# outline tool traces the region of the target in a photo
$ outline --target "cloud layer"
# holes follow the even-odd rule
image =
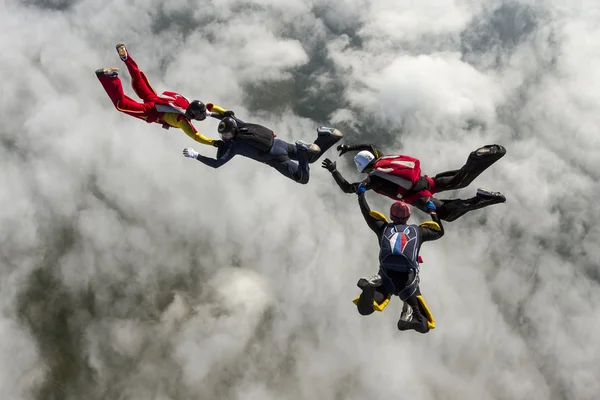
[[[0,397],[8,399],[178,399],[201,398],[260,399],[349,399],[411,397],[421,399],[593,399],[600,390],[600,343],[595,334],[600,326],[598,206],[600,94],[599,8],[595,1],[508,1],[460,2],[441,0],[427,5],[408,1],[319,0],[203,1],[4,1],[0,1],[1,94],[0,161],[2,165],[0,200]],[[509,153],[471,187],[448,196],[470,197],[478,185],[505,193],[509,202],[470,214],[446,226],[447,236],[423,247],[422,290],[436,318],[437,328],[426,336],[395,330],[401,306],[396,301],[378,315],[360,317],[352,305],[358,277],[376,271],[377,242],[362,220],[354,196],[341,194],[326,171],[313,164],[309,185],[295,185],[264,165],[238,158],[216,171],[181,156],[181,148],[192,146],[205,155],[214,155],[214,149],[196,144],[179,131],[160,129],[116,112],[93,73],[97,68],[118,65],[125,85],[130,80],[113,47],[124,41],[157,90],[171,90],[233,109],[240,117],[267,125],[288,141],[313,139],[317,126],[334,124],[346,132],[346,143],[373,142],[390,152],[418,156],[427,175],[462,166],[469,152],[483,144],[502,143]],[[329,152],[346,177],[359,179],[351,161]],[[205,135],[216,137],[214,120],[196,124]],[[370,204],[385,212],[389,200],[369,194]]]

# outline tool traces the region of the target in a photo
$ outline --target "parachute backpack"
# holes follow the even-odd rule
[[[238,140],[243,140],[260,151],[266,153],[272,149],[274,141],[277,136],[273,131],[259,124],[243,123],[237,130],[237,134],[236,136]],[[209,102],[206,106],[209,111],[221,114],[224,114],[228,110]]]

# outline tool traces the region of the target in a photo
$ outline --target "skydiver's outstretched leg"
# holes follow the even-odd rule
[[[432,193],[438,193],[444,191],[459,189],[466,187],[484,171],[506,154],[506,149],[502,146],[494,144],[484,146],[470,153],[466,163],[460,170],[447,171],[436,175],[433,179],[434,187]]]
[[[125,45],[123,44],[117,44],[116,48],[120,58],[126,65],[131,77],[132,88],[139,97],[145,102],[152,102],[157,100],[157,96],[156,92],[152,87],[143,71],[140,70],[136,62],[131,58]]]
[[[435,204],[437,214],[441,220],[451,222],[466,214],[467,212],[483,208],[492,205],[506,202],[505,196],[498,192],[494,192],[481,188],[477,190],[477,195],[471,198],[465,200],[461,199],[441,200],[436,198],[424,197],[417,200],[413,205],[424,212],[427,212],[425,208],[426,204],[430,200]]]
[[[340,140],[343,138],[343,133],[339,130],[334,128],[322,126],[317,129],[318,137],[315,141],[314,144],[318,146],[321,150],[317,153],[311,154],[311,157],[309,159],[309,163],[313,163],[318,160],[321,156]]]
[[[114,67],[112,68],[100,69],[96,70],[96,75],[117,110],[132,116],[144,119],[145,113],[153,107],[138,102],[125,95],[123,90],[122,83],[118,75],[118,68]]]
[[[421,296],[419,285],[419,276],[418,271],[414,269],[408,272],[399,272],[386,269],[381,271],[392,283],[395,288],[394,293],[406,304],[411,308],[412,312],[409,318],[407,313],[403,312],[397,324],[398,329],[402,331],[412,329],[422,333],[426,333],[430,330],[427,319],[425,318],[426,312],[421,306],[418,297]]]
[[[279,139],[275,139],[273,146],[269,154],[273,157],[273,161],[268,163],[283,175],[299,183],[304,184],[308,183],[310,176],[308,159],[311,153],[320,151],[315,145],[298,141],[293,145]],[[291,160],[298,160],[296,162]]]
[[[336,143],[343,138],[343,133],[337,129],[328,127],[318,127],[317,130],[318,135],[317,139],[312,144],[318,147],[319,151],[311,151],[309,155],[308,162],[313,163],[316,161],[328,150]],[[290,159],[299,161],[295,154],[290,154]],[[302,142],[306,145],[310,145],[308,143]]]

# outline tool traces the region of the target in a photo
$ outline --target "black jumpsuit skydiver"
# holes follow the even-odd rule
[[[266,164],[271,166],[285,176],[299,183],[304,184],[308,183],[310,177],[309,172],[308,151],[298,151],[296,146],[279,139],[274,139],[273,144],[270,150],[266,152],[260,150],[248,142],[235,138],[233,140],[224,143],[223,148],[219,150],[220,156],[216,159],[198,155],[196,159],[206,165],[214,168],[218,168],[228,162],[236,155],[244,156]]]
[[[314,142],[319,148],[319,152],[311,152],[304,150],[299,150],[297,146],[276,138],[272,130],[258,124],[246,123],[231,114],[225,114],[212,113],[211,116],[221,120],[225,115],[233,117],[238,125],[238,131],[233,140],[225,141],[219,148],[216,159],[198,155],[196,159],[206,165],[217,169],[228,162],[236,155],[244,156],[271,166],[283,175],[299,183],[304,184],[308,183],[310,176],[309,164],[318,160],[322,154],[342,137],[329,137],[319,136]]]
[[[373,300],[380,304],[390,294],[398,296],[413,309],[413,319],[409,322],[398,320],[398,330],[404,330],[413,329],[421,333],[427,333],[429,329],[423,308],[417,297],[421,295],[419,287],[419,268],[411,269],[407,272],[398,272],[380,265],[380,274],[384,283],[378,287],[364,286],[360,288],[364,291],[359,298],[357,306],[360,315],[369,315],[374,312]],[[370,209],[363,192],[358,197],[359,205],[363,216],[368,225],[376,234],[380,246],[385,229],[390,225],[401,226],[403,230],[407,225],[388,223],[377,219],[370,215]],[[431,213],[431,219],[439,225],[440,230],[435,230],[424,226],[412,225],[417,228],[418,239],[415,259],[418,259],[421,243],[440,239],[444,234],[443,225],[435,213]]]

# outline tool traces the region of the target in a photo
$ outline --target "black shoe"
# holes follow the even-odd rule
[[[487,201],[492,200],[496,200],[496,202],[505,202],[506,200],[505,196],[500,193],[501,192],[496,192],[481,188],[477,189],[477,197]]]
[[[493,145],[486,145],[476,150],[475,153],[476,156],[481,158],[493,155],[501,154],[505,154],[506,153],[506,149],[502,146],[495,144]]]

